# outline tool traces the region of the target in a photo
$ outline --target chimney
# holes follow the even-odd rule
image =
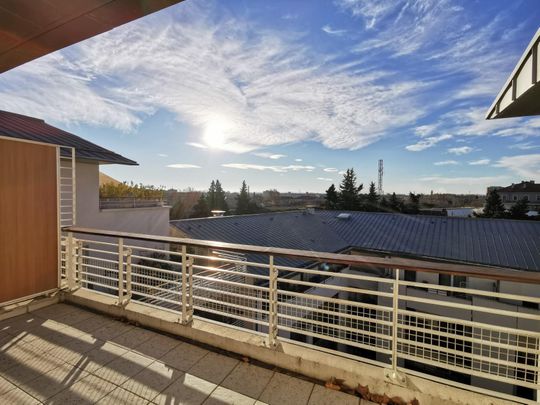
[[[225,213],[225,211],[221,210],[212,210],[211,212],[213,217],[223,217]]]
[[[305,214],[311,214],[311,215],[315,213],[315,210],[316,206],[314,205],[306,205],[305,210]]]

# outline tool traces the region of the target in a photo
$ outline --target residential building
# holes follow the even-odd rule
[[[523,181],[517,184],[511,184],[510,186],[498,188],[497,190],[506,209],[510,209],[516,202],[522,199],[526,199],[528,202],[528,208],[532,211],[540,211],[540,184],[535,183],[534,179],[529,181]]]

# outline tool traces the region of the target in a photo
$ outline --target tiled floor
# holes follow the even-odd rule
[[[362,402],[357,397],[333,391],[307,381],[234,359],[173,338],[130,325],[68,305],[58,304],[25,315],[0,322],[0,404],[128,404],[261,404],[298,405],[307,404],[358,405]]]

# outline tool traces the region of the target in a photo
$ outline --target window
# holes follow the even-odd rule
[[[540,201],[540,194],[537,194],[536,199],[538,201]]]
[[[446,286],[451,286],[452,284],[451,282],[452,276],[447,274],[439,274],[439,285]]]
[[[523,199],[527,201],[529,200],[528,195],[523,196]]]
[[[416,282],[416,273],[415,271],[405,270],[404,278],[406,282],[407,281]]]
[[[518,199],[518,198],[515,194],[513,197],[514,202],[515,201],[519,200]]]

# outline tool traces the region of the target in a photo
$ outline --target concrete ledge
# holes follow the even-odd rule
[[[0,308],[0,321],[24,314],[51,305],[58,303],[60,300],[60,293],[56,293],[50,296],[42,296],[30,299],[1,307]]]
[[[344,380],[346,385],[354,389],[359,384],[369,386],[370,391],[381,394],[385,393],[390,397],[399,396],[408,402],[415,398],[422,404],[450,404],[499,405],[515,403],[506,399],[501,399],[436,382],[408,374],[403,386],[391,383],[384,377],[388,369],[282,341],[276,349],[268,347],[264,337],[248,332],[198,319],[194,319],[190,326],[180,324],[178,314],[135,303],[130,303],[124,307],[117,306],[115,298],[85,290],[79,290],[71,293],[64,292],[61,297],[63,301],[91,309],[111,316],[123,318],[147,327],[186,338],[247,357],[319,380],[326,381],[333,377]]]

